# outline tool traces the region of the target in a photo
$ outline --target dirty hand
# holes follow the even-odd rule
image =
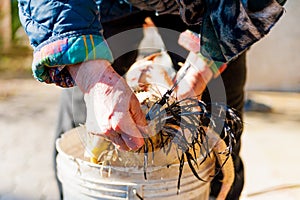
[[[177,73],[176,80],[183,76],[183,78],[180,82],[177,88],[177,99],[183,99],[189,97],[197,97],[200,99],[202,93],[206,87],[207,84],[213,76],[213,73],[208,65],[207,60],[200,56],[199,57],[200,45],[200,35],[191,31],[187,30],[180,34],[178,41],[178,44],[190,51],[185,63]]]
[[[206,64],[205,62],[199,63],[200,62],[196,63],[203,66],[195,66],[191,65],[187,70],[186,65],[182,67],[181,68],[177,73],[176,78],[176,80],[184,74],[183,78],[179,83],[179,84],[176,89],[178,99],[182,99],[190,97],[196,97],[201,100],[201,95],[206,87],[207,83],[210,81],[213,76],[213,73],[209,67],[205,66]]]
[[[136,150],[144,144],[144,140],[142,134],[146,132],[146,119],[140,107],[140,105],[137,99],[123,78],[121,77],[114,71],[109,62],[102,60],[93,60],[67,67],[76,83],[83,92],[87,110],[87,118],[86,125],[89,132],[106,137],[119,147],[120,149],[127,150]]]

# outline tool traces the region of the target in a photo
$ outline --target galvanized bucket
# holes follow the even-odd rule
[[[199,181],[193,174],[186,163],[184,167],[180,187],[180,191],[178,194],[177,185],[179,170],[178,165],[175,164],[170,166],[160,167],[161,166],[147,168],[147,180],[144,179],[144,172],[143,168],[126,168],[110,166],[111,167],[103,167],[100,165],[94,164],[84,160],[84,147],[80,139],[77,128],[63,134],[61,138],[56,141],[56,147],[58,151],[57,162],[57,170],[59,179],[63,186],[63,191],[64,199],[69,200],[90,200],[94,199],[117,200],[138,200],[143,199],[174,200],[178,199],[183,200],[209,200],[210,182]],[[209,181],[214,173],[214,167],[215,159],[212,157],[199,166],[198,173],[200,177]]]

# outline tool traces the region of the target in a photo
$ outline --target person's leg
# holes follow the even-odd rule
[[[80,124],[84,124],[86,115],[86,108],[83,99],[83,95],[81,91],[80,91],[78,87],[74,87],[74,88],[63,89],[61,93],[60,101],[59,106],[59,110],[56,128],[56,137],[54,138],[59,138],[62,134],[71,129],[78,126]],[[54,147],[54,158],[53,156],[54,162],[54,167],[60,198],[63,199],[63,190],[62,185],[57,176],[56,159],[57,153],[58,153],[55,146]]]
[[[241,118],[243,117],[244,93],[244,89],[246,78],[246,53],[243,53],[235,60],[230,63],[225,71],[221,75],[225,87],[226,95],[227,105],[237,110],[238,113]],[[244,183],[244,168],[242,160],[239,154],[241,146],[241,135],[236,135],[236,143],[234,147],[232,156],[234,164],[235,170],[235,179],[232,187],[228,195],[227,200],[238,200],[240,196],[243,189]],[[220,190],[222,177],[222,173],[219,173],[214,179],[211,184],[211,195],[216,197]],[[209,91],[206,89],[201,99],[206,102],[210,102]],[[214,80],[212,80],[210,84],[214,84]]]
[[[125,74],[131,65],[135,62],[138,55],[138,47],[140,43],[143,38],[143,29],[142,29],[146,16],[143,12],[139,12],[110,22],[102,23],[103,29],[103,34],[113,54],[114,60],[112,65],[116,72],[120,74],[121,76]]]
[[[189,26],[183,22],[180,16],[176,15],[158,15],[160,16],[151,15],[151,18],[154,23],[158,28],[160,34],[165,45],[166,49],[172,60],[173,65],[176,70],[179,70],[180,66],[177,64],[180,62],[184,62],[189,52],[178,44],[178,40],[180,33],[181,33],[188,29],[194,32],[199,32],[200,30],[200,25]]]

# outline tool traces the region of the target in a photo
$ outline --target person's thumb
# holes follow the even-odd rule
[[[140,126],[147,126],[147,123],[145,115],[142,110],[139,102],[135,95],[132,95],[130,101],[130,112],[135,123]]]
[[[155,133],[152,133],[151,132],[152,128],[148,126],[148,122],[147,122],[145,113],[142,111],[141,106],[138,100],[135,95],[132,95],[130,103],[130,112],[133,120],[136,124],[141,133],[142,133],[143,137],[148,137],[152,136],[150,135]]]

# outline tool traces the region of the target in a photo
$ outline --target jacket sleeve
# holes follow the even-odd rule
[[[283,14],[284,10],[283,6],[287,0],[230,0],[232,1],[224,0],[128,0],[135,6],[147,10],[155,10],[158,14],[163,13],[174,14],[178,12],[185,23],[194,25],[195,24],[201,24],[201,28],[199,31],[201,35],[201,53],[208,59],[220,62],[228,62],[232,60],[266,35]]]
[[[63,87],[70,87],[74,85],[74,81],[71,77],[68,71],[64,66],[79,63],[86,60],[99,59],[105,59],[111,62],[113,61],[111,52],[101,33],[102,28],[100,22],[99,12],[94,0],[78,0],[74,1],[62,0],[19,0],[19,14],[20,20],[29,38],[31,44],[34,50],[32,68],[34,77],[41,82],[54,83]]]
[[[237,1],[215,0],[206,0],[207,7],[202,21],[201,36],[201,52],[204,56],[216,61],[224,62],[228,62],[234,59],[255,43],[260,40],[266,35],[268,34],[271,29],[281,17],[284,12],[283,4],[285,3],[285,0],[241,0]]]

